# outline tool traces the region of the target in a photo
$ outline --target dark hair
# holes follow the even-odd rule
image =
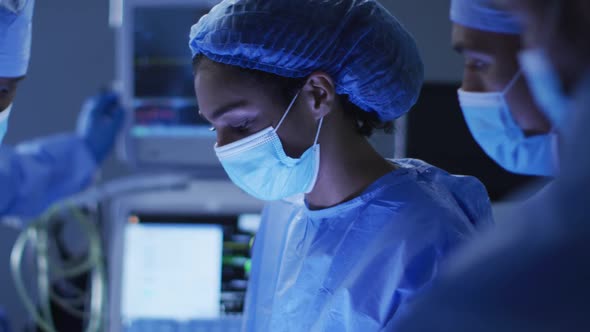
[[[219,64],[223,66],[229,66],[238,70],[246,78],[266,87],[270,87],[277,89],[284,101],[286,107],[295,96],[300,89],[305,85],[307,78],[289,78],[257,70],[222,64]],[[348,95],[338,95],[345,111],[354,120],[357,127],[357,132],[361,135],[368,137],[372,136],[376,130],[381,130],[389,134],[393,133],[394,126],[393,121],[389,121],[385,122],[381,121],[377,113],[365,111],[350,101]],[[197,55],[193,61],[193,67],[196,71],[201,64],[203,59],[213,62],[202,55]]]

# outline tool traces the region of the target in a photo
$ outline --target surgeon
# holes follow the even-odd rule
[[[221,2],[193,27],[190,34],[190,47],[194,58],[195,88],[201,116],[210,121],[217,134],[216,154],[231,180],[250,195],[268,202],[253,250],[253,265],[246,303],[244,331],[380,331],[420,290],[428,287],[448,253],[479,230],[492,224],[489,198],[483,185],[473,177],[453,176],[420,160],[385,160],[373,149],[366,138],[376,129],[392,127],[391,121],[405,114],[416,101],[423,81],[423,67],[414,40],[388,11],[375,1],[345,0],[341,1],[285,0],[267,1],[239,0]]]
[[[0,217],[9,216],[28,218],[36,216],[54,202],[80,191],[89,185],[97,168],[112,150],[116,137],[122,126],[124,114],[114,94],[105,93],[90,100],[86,103],[80,116],[76,133],[58,135],[20,145],[15,148],[4,146],[0,147]],[[9,128],[9,117],[14,112],[13,103],[19,83],[23,80],[27,72],[30,57],[32,20],[34,5],[34,0],[18,0],[16,1],[1,1],[0,6],[0,143]]]
[[[452,42],[454,49],[464,56],[465,60],[463,83],[458,95],[465,120],[474,138],[485,152],[497,163],[508,171],[520,174],[555,177],[559,169],[559,120],[554,116],[565,112],[561,105],[534,98],[543,96],[530,89],[527,79],[538,70],[539,54],[533,50],[524,50],[521,40],[522,26],[516,17],[501,9],[490,0],[452,0],[451,5],[450,16],[453,23]]]
[[[558,111],[547,112],[554,126],[560,131],[562,156],[561,174],[549,189],[514,212],[508,220],[498,220],[498,226],[492,232],[472,243],[454,257],[431,289],[422,294],[417,301],[388,326],[387,331],[404,332],[423,331],[444,332],[483,331],[590,331],[590,283],[590,228],[588,222],[588,206],[590,194],[590,86],[590,3],[585,0],[512,0],[504,2],[515,12],[503,11],[504,15],[521,21],[523,29],[523,44],[529,54],[535,54],[536,70],[530,72],[530,80],[540,105],[552,103]]]

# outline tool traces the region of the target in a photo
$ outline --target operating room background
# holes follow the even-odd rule
[[[59,1],[37,1],[35,14],[32,57],[29,73],[18,92],[8,134],[5,143],[12,144],[34,138],[72,130],[84,99],[111,85],[115,75],[115,33],[108,25],[109,4],[107,0],[63,0]],[[383,4],[413,33],[418,42],[425,64],[427,82],[438,84],[452,83],[457,85],[462,76],[462,58],[452,52],[450,45],[450,33],[451,25],[448,19],[449,0],[381,0]],[[14,291],[9,271],[9,254],[17,234],[15,230],[0,226],[0,306],[6,308],[14,326],[21,327],[27,316]],[[425,105],[429,112],[436,112],[436,119],[424,124],[411,124],[418,127],[416,136],[426,143],[411,146],[412,157],[421,157],[420,147],[428,143],[433,150],[454,158],[451,152],[457,146],[445,146],[443,137],[445,128],[444,114],[452,113],[455,120],[460,122],[460,114],[457,109],[441,107],[430,109]],[[101,174],[102,181],[128,175],[130,172],[125,164],[112,157],[106,163]],[[457,169],[446,165],[438,166],[461,170],[462,158],[456,158]],[[438,100],[452,100],[453,94],[441,96]],[[429,130],[436,130],[435,134],[428,136]],[[461,144],[461,140],[452,144]],[[426,110],[420,109],[422,115]],[[465,140],[471,139],[467,134]]]

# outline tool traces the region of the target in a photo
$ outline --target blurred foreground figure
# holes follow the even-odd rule
[[[510,7],[522,20],[526,32],[523,39],[527,48],[536,54],[537,70],[533,71],[539,78],[529,77],[540,105],[567,103],[571,107],[566,114],[556,116],[560,121],[562,160],[561,174],[550,188],[534,199],[514,211],[510,220],[498,221],[498,228],[474,241],[455,258],[430,291],[424,293],[402,316],[388,327],[387,331],[405,332],[412,331],[590,331],[590,325],[590,222],[590,152],[590,53],[590,2],[582,0],[511,0]]]

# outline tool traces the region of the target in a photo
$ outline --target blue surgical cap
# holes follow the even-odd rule
[[[522,31],[522,26],[517,17],[509,11],[501,9],[496,4],[497,0],[451,0],[450,18],[453,22],[467,27],[491,32],[511,34],[520,34]]]
[[[315,71],[325,71],[334,78],[337,94],[348,95],[351,102],[368,112],[375,112],[382,121],[393,120],[403,115],[416,103],[423,81],[423,65],[414,39],[388,11],[374,0],[224,0],[203,17],[192,27],[190,35],[190,47],[194,57],[201,54],[216,62],[262,71],[286,77],[299,78],[308,76]]]
[[[14,0],[6,3],[2,2],[0,6],[0,77],[19,77],[25,75],[29,64],[32,33],[32,18],[33,14],[34,0]]]

